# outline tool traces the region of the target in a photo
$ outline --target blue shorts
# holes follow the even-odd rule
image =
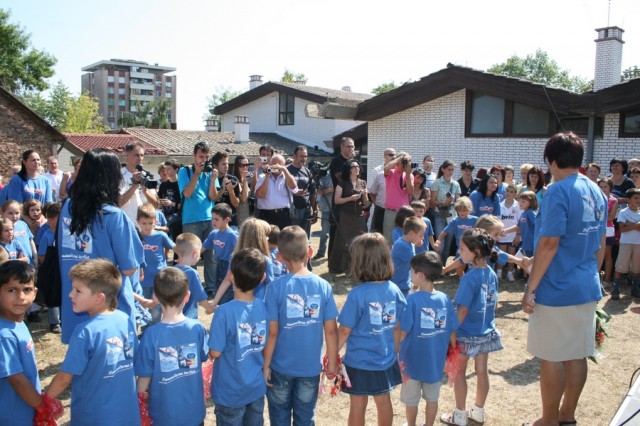
[[[352,395],[373,396],[386,394],[391,392],[393,388],[402,382],[400,369],[398,363],[394,362],[392,366],[385,370],[364,370],[351,367],[345,365],[352,387],[348,389],[343,389],[343,392]]]

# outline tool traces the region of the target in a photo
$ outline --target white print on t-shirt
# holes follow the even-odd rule
[[[69,229],[71,221],[71,218],[63,218],[63,232],[62,247],[73,250],[82,252],[88,254],[92,254],[92,238],[90,233],[87,228],[81,235],[71,234]]]
[[[153,245],[146,243],[143,245],[143,249],[149,251],[156,252],[158,249],[158,245]]]
[[[597,202],[595,198],[590,194],[585,194],[582,196],[583,208],[583,215],[582,219],[584,223],[600,222],[604,214],[604,210],[598,209]],[[598,229],[598,226],[594,227],[586,227],[583,229],[583,233],[587,233],[592,232]]]
[[[238,324],[237,337],[238,335],[238,345],[243,350],[240,355],[240,358],[236,361],[242,361],[249,353],[262,351],[265,342],[266,334],[266,322],[264,319],[263,321],[251,323],[242,323]]]
[[[396,301],[391,301],[386,303],[374,302],[369,303],[369,309],[370,323],[373,325],[392,324],[396,322]]]
[[[320,315],[320,295],[307,295],[305,298],[297,294],[287,294],[287,318],[312,318],[317,319]]]
[[[427,307],[421,309],[421,328],[430,330],[439,329],[446,327],[446,321],[447,309],[443,308],[435,311],[431,308]]]
[[[185,345],[171,346],[158,348],[160,365],[160,369],[164,373],[182,369],[195,369],[199,366],[198,353],[198,349],[196,343],[192,343]]]
[[[107,353],[106,360],[108,365],[114,365],[121,361],[133,359],[133,346],[127,336],[123,335],[119,336],[116,336],[106,339],[106,349]]]

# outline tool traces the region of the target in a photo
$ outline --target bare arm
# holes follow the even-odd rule
[[[268,337],[267,342],[263,351],[263,356],[264,360],[263,367],[263,373],[267,386],[271,387],[270,381],[271,377],[271,372],[270,365],[275,347],[277,340],[279,331],[278,328],[278,321],[270,321],[269,326],[269,333]]]
[[[340,351],[345,344],[352,330],[346,326],[340,325],[338,329],[338,352]]]
[[[142,192],[148,202],[152,204],[152,205],[157,208],[161,206],[160,205],[159,200],[155,191],[152,191],[147,188],[143,186],[142,187]]]
[[[137,387],[137,391],[138,393],[142,393],[147,392],[151,381],[151,377],[141,377],[139,376],[136,383]]]
[[[209,200],[214,201],[218,198],[218,191],[216,187],[217,177],[218,177],[218,173],[217,169],[213,169],[212,173],[211,171],[210,182],[208,192],[208,196]]]
[[[532,270],[527,284],[527,288],[523,296],[522,301],[523,310],[527,313],[532,313],[535,305],[534,298],[536,289],[555,255],[558,249],[560,238],[558,237],[540,237],[535,253]]]
[[[8,381],[11,386],[21,399],[30,406],[34,408],[41,404],[42,399],[40,395],[35,388],[23,373],[19,373],[8,377]]]
[[[57,398],[59,394],[67,388],[70,384],[74,376],[71,374],[61,371],[59,371],[55,376],[45,391],[47,395],[53,398]]]
[[[325,341],[328,360],[328,369],[336,374],[338,373],[337,361],[338,353],[338,338],[337,323],[336,319],[324,321],[324,327]]]
[[[462,305],[458,305],[456,311],[458,319],[458,324],[462,324],[468,314],[468,307]]]

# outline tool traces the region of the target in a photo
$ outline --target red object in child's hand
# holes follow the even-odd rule
[[[205,400],[211,398],[211,384],[214,365],[214,362],[211,360],[202,364],[201,370],[203,379],[204,394]]]
[[[141,426],[152,426],[152,421],[150,417],[148,405],[148,392],[138,392],[138,399],[140,415],[141,422]]]
[[[51,397],[42,392],[42,401],[36,408],[33,424],[35,426],[57,426],[56,420],[62,416],[64,412],[64,408],[60,400]]]
[[[448,349],[444,371],[447,373],[450,386],[454,386],[453,385],[456,379],[461,372],[464,361],[464,357],[462,354],[462,347],[459,342],[456,342],[456,346],[454,347],[449,346]]]

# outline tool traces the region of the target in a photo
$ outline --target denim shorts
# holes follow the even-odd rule
[[[345,365],[352,387],[343,391],[348,394],[355,395],[363,395],[372,396],[386,394],[390,392],[396,386],[402,382],[400,369],[398,363],[394,362],[391,367],[385,370],[364,370],[351,367]]]
[[[214,411],[216,418],[216,426],[262,426],[264,423],[263,415],[264,407],[264,397],[260,397],[260,398],[252,402],[241,407],[229,407],[217,404],[216,403]]]
[[[320,375],[309,377],[295,377],[285,375],[271,369],[271,386],[267,390],[268,407],[270,420],[272,425],[291,425],[292,410],[294,424],[302,426],[315,424],[315,409],[318,397],[320,379]]]
[[[481,336],[457,336],[457,341],[462,345],[462,353],[468,357],[474,358],[479,354],[492,352],[502,350],[503,346],[501,342],[501,335],[497,329],[485,335]]]

